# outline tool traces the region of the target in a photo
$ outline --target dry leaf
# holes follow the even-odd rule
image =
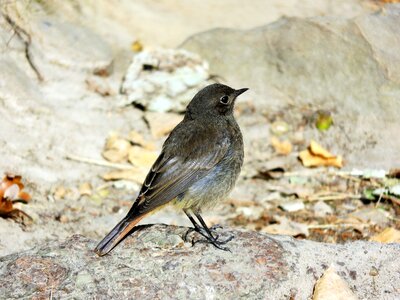
[[[330,158],[335,158],[335,156],[325,149],[320,145],[313,140],[311,140],[309,148],[310,152],[314,155],[319,156],[323,158],[329,159]]]
[[[276,137],[274,135],[271,139],[271,143],[274,148],[274,149],[278,154],[287,155],[292,152],[293,147],[289,140],[281,141]]]
[[[183,118],[183,116],[178,114],[170,113],[148,112],[147,112],[145,116],[149,124],[151,132],[154,138],[160,138],[170,133],[174,128]]]
[[[129,133],[128,140],[133,144],[139,145],[148,150],[155,150],[156,148],[155,144],[152,142],[145,141],[144,137],[138,132],[134,130],[133,130]]]
[[[147,167],[147,168],[151,167],[153,163],[154,163],[158,156],[158,153],[157,153],[153,151],[144,150],[144,149],[138,146],[132,146],[129,151],[128,158],[129,162],[138,167]]]
[[[136,41],[132,42],[131,46],[131,50],[134,52],[141,52],[143,49],[143,44],[138,40],[134,40]]]
[[[67,189],[63,186],[58,186],[58,188],[57,186],[53,195],[56,200],[59,200],[64,198],[67,192]]]
[[[121,138],[116,135],[113,135],[108,138],[106,142],[105,149],[102,154],[105,159],[112,162],[121,162],[123,161],[127,158],[129,150],[131,146],[129,142],[129,141],[126,140]]]
[[[305,167],[331,166],[339,168],[343,167],[343,161],[341,156],[336,156],[332,154],[314,141],[311,141],[309,148],[299,153],[299,157]]]
[[[305,224],[300,223],[292,221],[282,216],[274,216],[274,220],[275,219],[280,223],[278,224],[273,224],[265,227],[260,230],[263,232],[274,234],[279,234],[295,236],[303,235],[307,237],[309,235],[308,226]]]
[[[372,237],[370,240],[373,241],[384,243],[400,243],[400,231],[395,229],[396,228],[387,228],[380,233]]]
[[[19,202],[27,203],[32,197],[27,193],[22,191],[24,186],[21,182],[21,176],[6,175],[0,183],[0,216],[9,217],[14,217],[12,218],[18,217],[25,216],[31,219],[27,214],[20,210],[14,207],[14,203]]]
[[[400,178],[400,168],[394,168],[390,170],[387,176],[391,178]]]
[[[358,299],[352,291],[348,285],[335,271],[334,267],[329,267],[325,272],[322,277],[318,280],[315,286],[314,291],[313,300],[356,300]]]
[[[147,172],[147,170],[134,169],[130,170],[119,170],[111,171],[101,176],[105,180],[119,180],[124,179],[133,181],[138,183],[141,184],[144,180],[146,176]]]
[[[82,184],[79,187],[79,191],[80,195],[89,195],[89,197],[92,193],[92,187],[90,183],[87,182]]]

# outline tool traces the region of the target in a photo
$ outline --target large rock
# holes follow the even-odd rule
[[[235,237],[229,244],[231,252],[222,251],[203,243],[185,243],[182,238],[188,228],[160,225],[142,228],[124,241],[109,255],[100,258],[92,252],[96,242],[80,236],[74,236],[64,242],[40,246],[28,251],[7,256],[0,259],[0,293],[7,299],[33,298],[122,299],[233,299],[241,298],[252,299],[308,299],[312,294],[315,282],[323,273],[325,269],[332,265],[360,299],[398,299],[400,292],[398,288],[400,263],[398,259],[400,252],[400,244],[380,244],[365,242],[350,243],[343,245],[324,244],[308,241],[301,241],[281,236],[270,236],[253,232],[238,231],[222,232],[224,237],[234,233]],[[198,235],[191,235],[196,240]]]
[[[282,109],[287,114],[287,109],[302,111],[307,108],[324,109],[333,112],[335,125],[333,130],[322,136],[316,131],[311,134],[315,139],[322,140],[334,150],[345,155],[349,165],[357,166],[390,168],[394,162],[400,162],[400,140],[396,138],[400,129],[398,118],[400,111],[400,52],[396,50],[400,48],[400,5],[387,6],[382,12],[351,19],[345,19],[324,17],[304,19],[296,18],[284,18],[274,23],[250,30],[217,29],[196,35],[188,39],[181,47],[196,52],[209,61],[211,73],[220,75],[236,85],[250,87],[257,97],[257,105],[261,110]]]

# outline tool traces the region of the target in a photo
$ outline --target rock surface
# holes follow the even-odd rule
[[[259,111],[284,110],[301,111],[311,107],[315,110],[326,110],[333,113],[334,125],[328,134],[322,134],[316,130],[307,133],[307,138],[313,138],[320,141],[334,151],[345,154],[347,165],[377,168],[390,168],[394,162],[400,162],[400,140],[395,138],[400,128],[398,120],[400,91],[399,71],[400,67],[400,52],[393,49],[400,49],[400,5],[385,6],[382,12],[350,19],[331,17],[322,17],[305,19],[295,18],[284,18],[274,23],[250,30],[217,29],[196,35],[190,38],[183,44],[183,48],[199,54],[210,62],[210,73],[220,75],[229,82],[248,87],[253,90],[253,96],[257,95],[256,105]],[[339,135],[347,137],[337,143]]]
[[[183,112],[190,100],[201,89],[212,82],[208,80],[210,76],[208,72],[208,66],[207,62],[201,60],[199,56],[184,50],[161,49],[150,51],[143,51],[134,55],[131,63],[124,77],[121,88],[121,92],[126,96],[122,103],[126,105],[132,103],[137,106],[140,106],[150,111],[161,112],[166,112],[170,111],[179,112]]]
[[[308,299],[312,294],[315,282],[329,266],[333,265],[359,299],[395,299],[399,297],[400,263],[397,258],[400,252],[400,244],[382,244],[363,242],[350,243],[343,245],[332,245],[291,239],[287,237],[266,235],[258,233],[225,229],[221,234],[224,238],[234,233],[235,237],[229,244],[231,252],[220,251],[207,244],[198,242],[193,245],[182,240],[187,228],[161,225],[142,227],[124,241],[109,255],[102,257],[95,255],[92,250],[97,245],[95,241],[76,235],[61,243],[52,243],[45,246],[38,246],[31,250],[6,256],[0,259],[0,292],[6,299],[29,298],[40,299],[44,298],[115,299],[235,299],[239,298],[254,299]],[[194,232],[188,236],[198,241],[199,237]]]

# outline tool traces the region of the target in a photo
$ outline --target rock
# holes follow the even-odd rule
[[[25,113],[28,111],[27,106],[29,105],[36,106],[36,113],[41,104],[39,100],[42,97],[37,85],[26,75],[24,71],[20,69],[11,57],[6,54],[2,54],[0,57],[0,98],[4,104],[0,108],[0,113],[6,113],[2,111],[8,110],[16,112],[21,112]]]
[[[289,212],[293,212],[305,209],[305,206],[303,201],[299,200],[295,200],[291,201],[285,201],[281,203],[279,203],[279,207],[285,211]]]
[[[375,208],[376,207],[373,207],[369,208],[364,208],[352,213],[348,215],[350,218],[354,218],[361,221],[362,222],[367,223],[376,224],[380,226],[385,227],[389,221],[389,219],[390,213],[381,209]]]
[[[180,112],[184,111],[187,105],[196,92],[209,83],[208,64],[197,55],[184,50],[161,50],[145,51],[135,54],[126,74],[122,86],[122,92],[127,95],[122,104],[132,103],[142,106],[151,111],[158,112],[170,112],[168,111]]]
[[[87,28],[64,21],[60,21],[55,18],[47,16],[39,19],[33,19],[29,26],[32,33],[32,45],[34,55],[40,56],[50,63],[63,66],[71,69],[86,70],[93,72],[98,72],[110,68],[112,61],[112,56],[111,49],[107,43],[99,36]]]
[[[400,52],[395,50],[400,48],[399,28],[400,24],[399,12],[400,4],[385,7],[381,12],[349,19],[334,17],[321,17],[304,19],[296,18],[283,18],[274,23],[248,30],[216,29],[195,35],[190,38],[180,47],[199,54],[210,63],[210,73],[219,75],[227,80],[231,85],[246,86],[250,88],[249,97],[257,96],[257,111],[266,111],[277,110],[286,113],[289,106],[291,111],[299,110],[311,104],[317,110],[334,111],[334,123],[329,130],[329,134],[319,132],[317,128],[307,128],[305,135],[306,139],[314,138],[336,153],[346,153],[346,166],[390,169],[395,161],[400,161],[400,152],[395,150],[400,148],[400,140],[394,138],[399,130],[398,118],[400,91]]]
[[[333,210],[332,207],[323,201],[319,201],[313,205],[313,207],[314,213],[316,217],[324,217],[327,215],[333,214]]]
[[[315,283],[331,264],[343,280],[346,281],[359,299],[394,299],[400,297],[400,292],[393,283],[400,281],[398,254],[400,250],[400,244],[380,244],[368,242],[358,242],[341,245],[319,243],[280,236],[271,236],[259,233],[226,229],[218,232],[225,238],[232,234],[236,237],[228,244],[232,252],[221,251],[209,244],[197,243],[193,245],[182,240],[188,228],[160,225],[149,225],[140,227],[108,255],[104,257],[98,257],[93,251],[97,242],[76,234],[63,242],[54,242],[0,258],[0,292],[3,298],[80,298],[136,299],[175,298],[193,299],[206,298],[229,299],[237,298],[266,299],[288,299],[291,294],[297,299],[308,299],[312,296]],[[196,234],[190,234],[196,240],[201,238]],[[373,268],[376,276],[370,275]]]

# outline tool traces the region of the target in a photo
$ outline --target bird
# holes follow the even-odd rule
[[[144,181],[137,197],[127,214],[103,239],[94,250],[100,257],[108,253],[132,230],[132,228],[148,214],[170,203],[183,210],[193,225],[191,229],[202,235],[210,243],[221,250],[229,250],[229,248],[222,246],[231,240],[233,236],[223,241],[214,235],[201,216],[202,211],[211,208],[226,198],[236,182],[243,164],[244,154],[242,133],[233,115],[236,98],[249,88],[235,89],[220,83],[213,83],[200,90],[188,104],[183,120],[172,130],[164,143],[160,154],[152,166]]]

